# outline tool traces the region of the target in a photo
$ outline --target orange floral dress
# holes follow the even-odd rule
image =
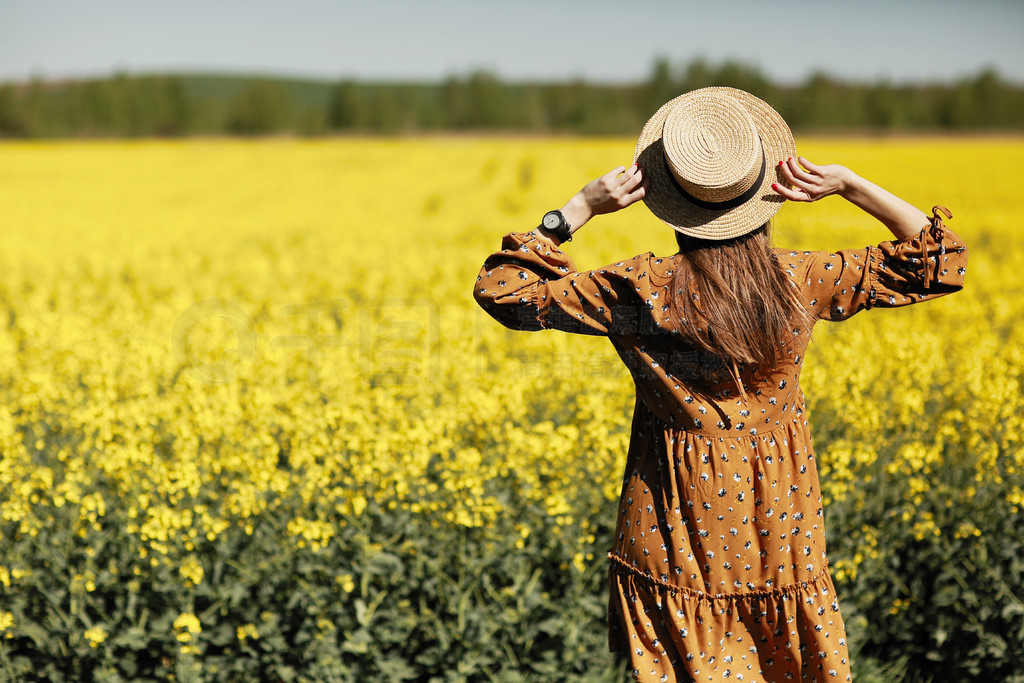
[[[684,256],[656,257],[651,251],[592,271],[579,273],[568,254],[533,232],[505,234],[501,249],[486,258],[473,289],[476,301],[504,326],[520,330],[552,329],[608,337],[635,380],[636,399],[613,546],[608,553],[610,649],[628,652],[635,681],[850,681],[846,634],[826,557],[824,518],[817,471],[799,378],[809,334],[794,335],[785,362],[766,375],[739,366],[739,379],[709,371],[710,363],[685,342],[669,307],[673,269]],[[936,212],[930,226],[914,236],[861,249],[826,252],[774,250],[780,265],[798,288],[813,320],[843,321],[864,308],[905,306],[960,290],[966,273],[967,250],[961,238],[945,227]]]

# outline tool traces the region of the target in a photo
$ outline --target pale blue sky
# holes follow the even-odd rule
[[[646,78],[656,54],[680,64],[700,55],[714,62],[730,58],[758,65],[770,78],[792,83],[819,69],[844,78],[904,80],[947,80],[993,66],[1010,79],[1024,84],[1024,0],[856,0],[698,1],[518,0],[510,3],[481,0],[175,0],[0,0],[0,80],[108,74],[112,72],[193,71],[264,72],[335,79],[344,76],[371,79],[433,79],[485,67],[510,80],[553,80],[581,76],[593,81],[624,82]]]

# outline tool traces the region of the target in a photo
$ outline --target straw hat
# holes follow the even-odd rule
[[[681,95],[663,105],[645,125],[637,143],[634,160],[643,170],[648,183],[644,200],[654,215],[683,234],[705,239],[722,240],[743,235],[760,227],[778,211],[785,199],[771,189],[772,182],[784,182],[777,164],[797,155],[793,135],[782,117],[767,103],[744,91],[727,87],[707,87]]]

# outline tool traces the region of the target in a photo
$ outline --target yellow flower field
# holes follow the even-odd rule
[[[208,662],[289,655],[277,602],[226,596],[250,567],[228,555],[250,546],[281,551],[324,574],[295,580],[293,590],[317,595],[302,629],[341,680],[361,680],[380,633],[372,626],[374,610],[427,614],[415,595],[375,597],[375,573],[362,570],[384,553],[408,570],[422,538],[384,533],[388,519],[416,520],[433,544],[523,557],[557,545],[557,571],[580,575],[600,605],[606,536],[613,521],[633,402],[632,382],[605,339],[549,332],[514,333],[485,316],[470,296],[478,269],[505,232],[528,230],[588,180],[631,158],[633,141],[441,137],[391,140],[3,143],[0,151],[0,460],[0,659],[10,673],[33,651],[102,674],[133,648],[162,651],[151,671],[193,671],[209,680],[245,680],[245,673]],[[931,628],[919,614],[935,596],[909,579],[907,553],[969,554],[1024,508],[1021,369],[1024,365],[1024,232],[1024,140],[1020,139],[797,139],[800,152],[818,163],[841,162],[923,208],[945,204],[972,254],[965,291],[919,307],[862,313],[846,323],[817,327],[803,377],[827,502],[833,568],[852,630],[867,644],[883,622],[895,628]],[[813,205],[783,207],[776,222],[775,243],[813,249],[863,246],[888,239],[884,227],[835,198]],[[590,223],[566,248],[583,270],[649,250],[666,255],[676,251],[672,232],[639,206]],[[992,609],[1021,603],[1022,590],[1007,576]],[[1019,555],[1022,538],[1004,535],[993,541]],[[494,600],[513,610],[515,599],[495,586]],[[333,616],[339,604],[356,616],[349,626]]]

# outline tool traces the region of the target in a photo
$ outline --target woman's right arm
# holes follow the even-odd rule
[[[788,200],[800,202],[812,202],[833,194],[837,194],[882,222],[898,240],[920,234],[931,222],[926,214],[912,205],[877,185],[857,175],[847,168],[839,165],[816,165],[801,156],[780,163],[780,170],[791,187],[775,183],[773,189]]]

